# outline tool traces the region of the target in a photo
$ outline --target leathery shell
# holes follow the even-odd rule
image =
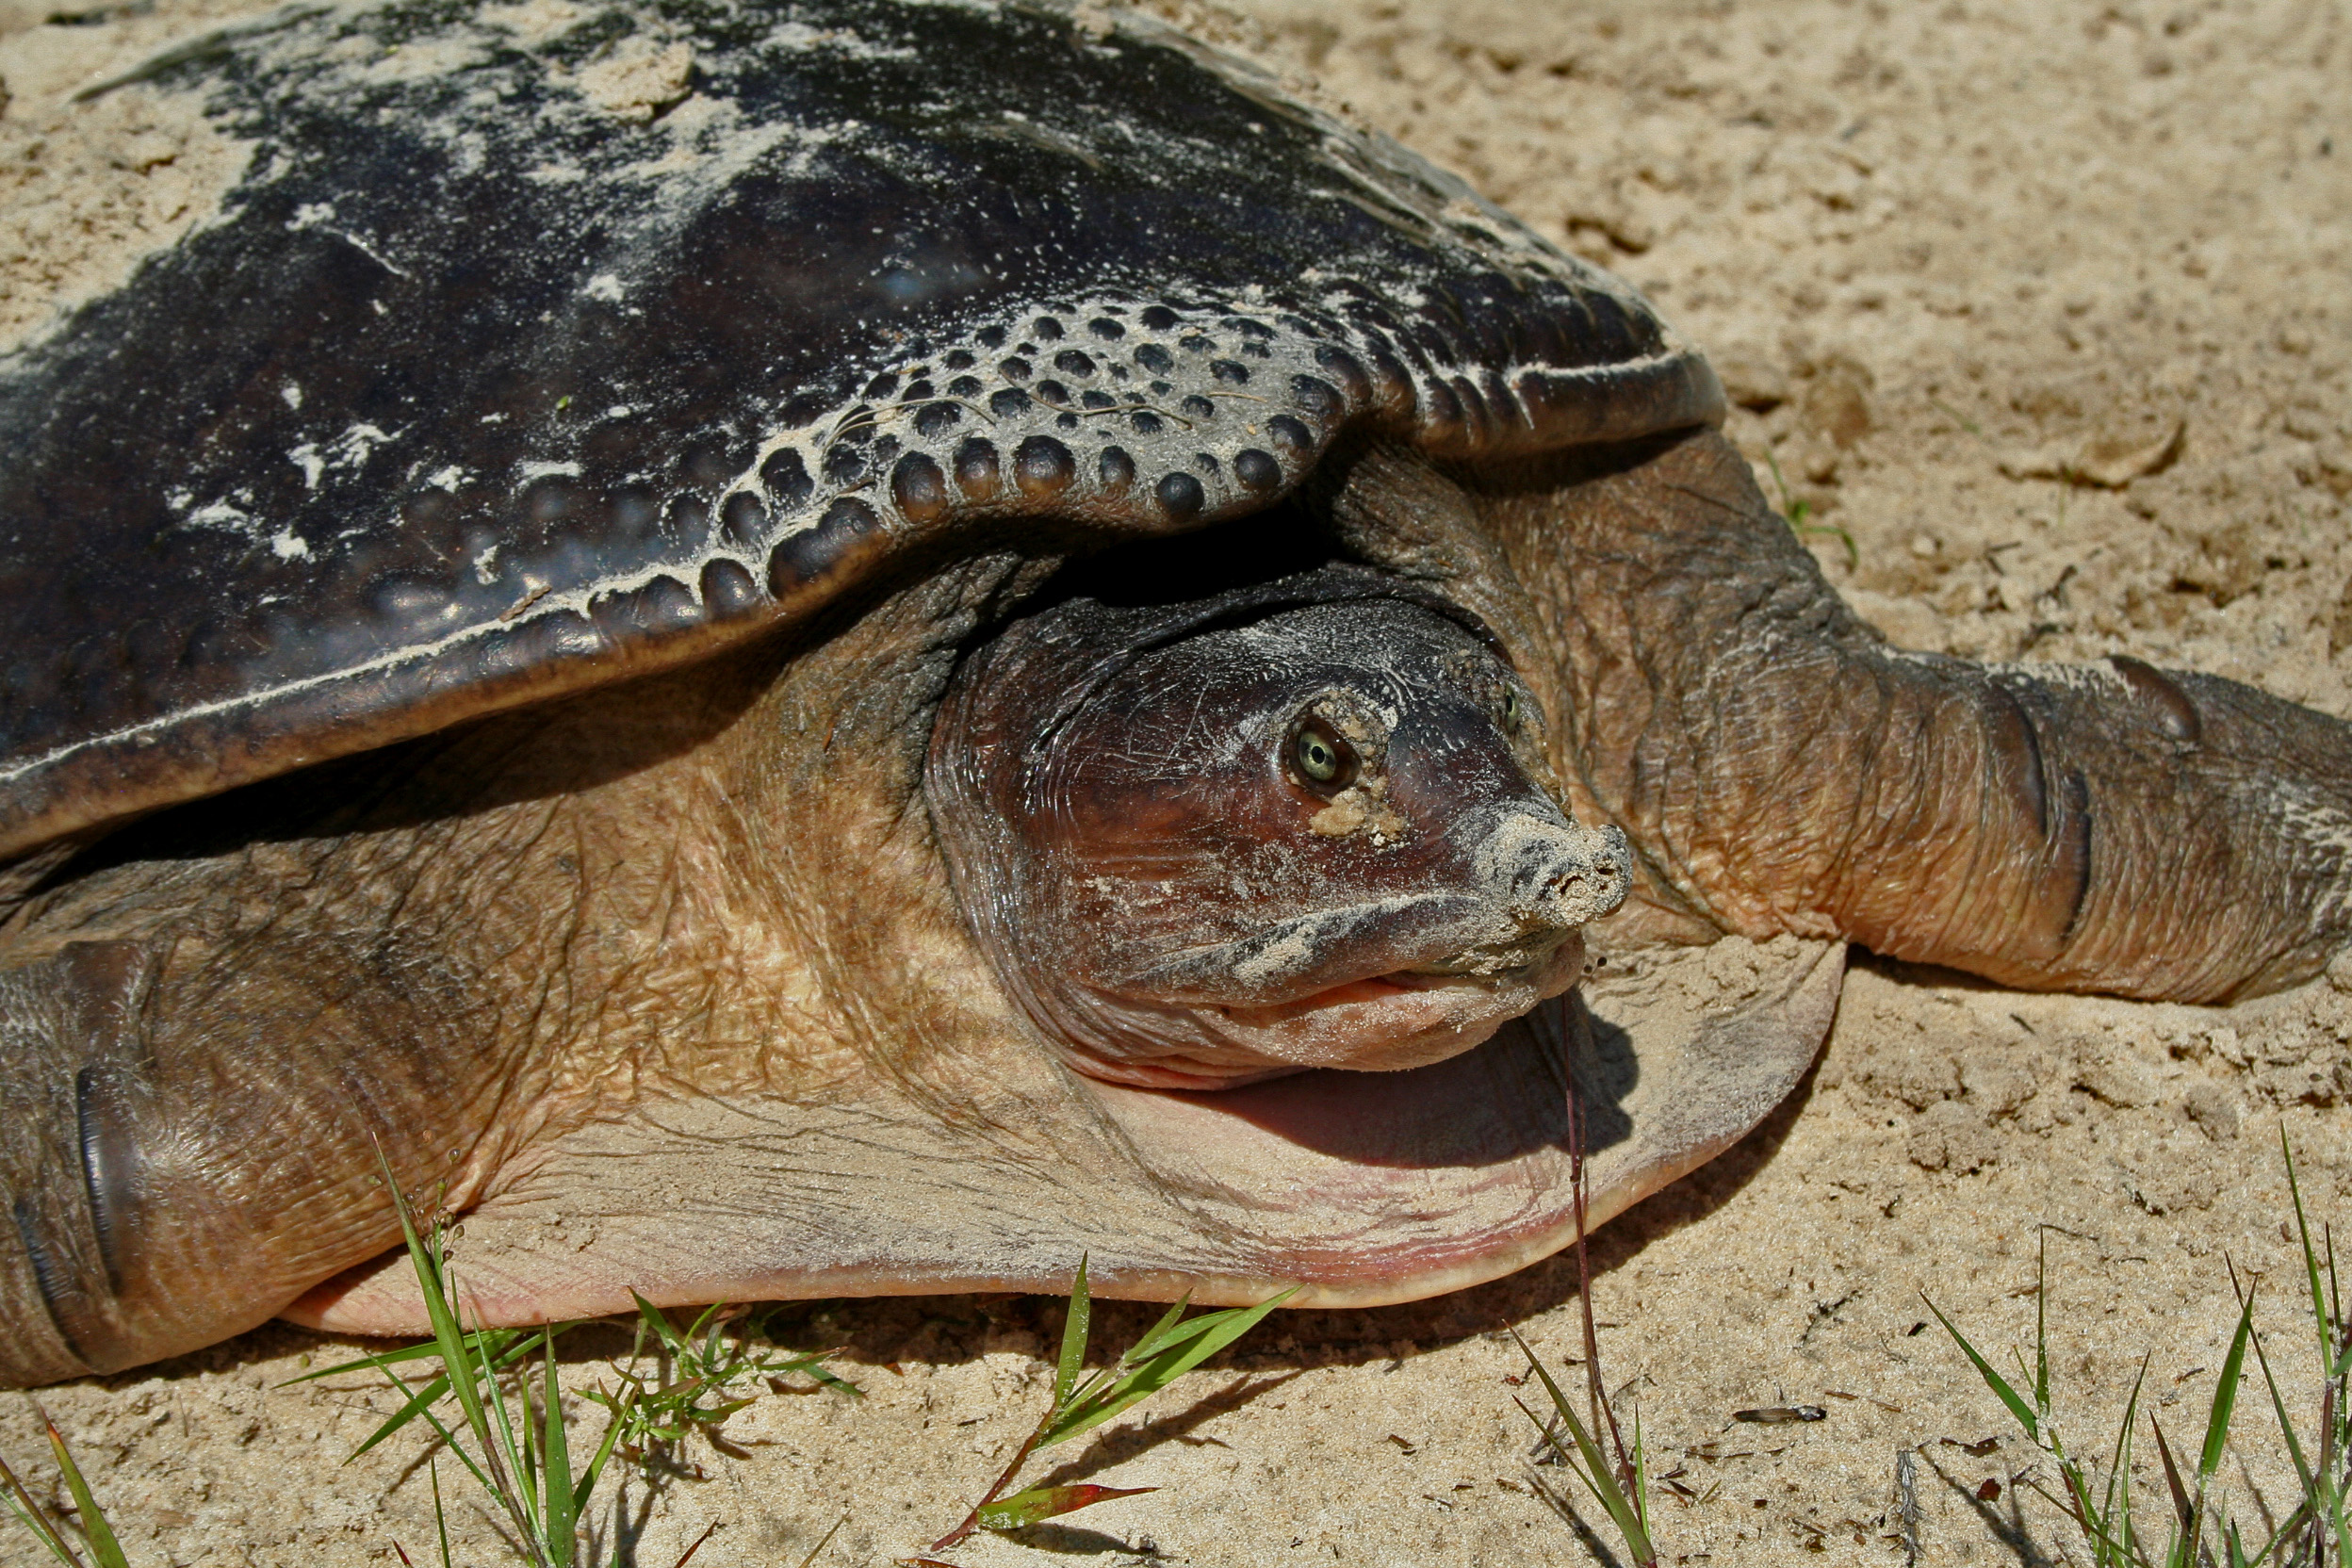
[[[1093,23],[1048,7],[890,3],[494,8],[418,0],[384,6],[296,8],[170,53],[140,74],[253,147],[220,212],[0,367],[0,858],[84,827],[641,670],[679,662],[803,615],[958,530],[1047,516],[1106,538],[1194,528],[1266,507],[1350,426],[1469,460],[1643,434],[1720,417],[1715,378],[1623,284],[1560,253],[1446,174],[1285,95],[1269,77],[1140,18]]]

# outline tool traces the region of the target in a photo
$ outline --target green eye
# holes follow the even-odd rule
[[[1301,720],[1292,730],[1287,747],[1290,769],[1300,783],[1319,794],[1334,794],[1353,782],[1359,767],[1356,752],[1324,721],[1313,716]]]
[[[1506,687],[1501,700],[1501,717],[1506,727],[1514,730],[1518,727],[1522,715],[1522,706],[1515,688]]]

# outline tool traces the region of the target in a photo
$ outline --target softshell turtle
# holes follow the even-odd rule
[[[170,52],[142,74],[251,147],[221,210],[0,365],[0,1376],[18,1384],[141,1364],[280,1315],[360,1332],[419,1327],[382,1170],[466,1217],[465,1284],[484,1321],[528,1322],[655,1302],[1062,1285],[1082,1250],[1104,1295],[1376,1304],[1494,1278],[1574,1234],[1571,1148],[1587,1149],[1595,1223],[1736,1139],[1797,1082],[1829,1023],[1847,940],[2026,986],[2218,1001],[2305,978],[2344,944],[2352,916],[2352,730],[2240,685],[2139,663],[2000,667],[1895,651],[1842,606],[1722,435],[1715,377],[1625,286],[1559,253],[1452,179],[1148,20],[979,3],[475,8],[410,0],[373,8],[296,8]]]

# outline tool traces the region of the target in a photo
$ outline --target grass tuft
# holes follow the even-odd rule
[[[1034,1488],[1005,1495],[1005,1490],[1034,1452],[1077,1437],[1141,1402],[1239,1339],[1297,1290],[1287,1289],[1253,1306],[1220,1310],[1187,1317],[1188,1293],[1111,1364],[1089,1375],[1083,1373],[1092,1314],[1086,1258],[1082,1256],[1074,1277],[1057,1364],[1052,1405],[982,1498],[957,1526],[931,1544],[930,1552],[951,1549],[980,1529],[1011,1530],[1114,1498],[1140,1494],[1155,1488],[1119,1489],[1089,1485]],[[939,1568],[937,1558],[918,1557],[898,1560],[911,1568]]]
[[[2281,1128],[2281,1147],[2302,1253],[2309,1316],[2317,1345],[2321,1395],[2316,1433],[2298,1431],[2255,1322],[2255,1296],[2230,1272],[2241,1313],[2218,1375],[2193,1471],[2185,1471],[2152,1413],[2148,1416],[2172,1508],[2161,1549],[2154,1549],[2135,1516],[2130,1485],[2135,1430],[2148,1364],[2145,1358],[2125,1408],[2102,1478],[2066,1448],[2053,1413],[2047,1331],[2047,1233],[2037,1265],[2034,1357],[2031,1374],[2018,1357],[2019,1380],[2031,1383],[2031,1396],[2000,1372],[1931,1299],[1928,1308],[2059,1477],[2057,1494],[2038,1480],[2023,1480],[2073,1522],[2096,1568],[2255,1568],[2265,1562],[2317,1568],[2352,1568],[2352,1529],[2347,1529],[2345,1496],[2352,1488],[2352,1422],[2346,1414],[2346,1375],[2352,1372],[2352,1332],[2344,1316],[2330,1233],[2315,1245],[2292,1152]],[[2249,1553],[2245,1527],[2229,1511],[2215,1483],[2227,1452],[2249,1348],[2260,1371],[2301,1494],[2297,1507]]]

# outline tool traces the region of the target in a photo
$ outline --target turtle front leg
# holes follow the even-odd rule
[[[1560,763],[1578,814],[1622,825],[1637,847],[1650,917],[1694,919],[1723,932],[1847,937],[1890,956],[1959,967],[2009,985],[2212,1002],[2275,989],[2313,975],[2352,938],[2352,726],[2234,682],[2117,658],[2094,665],[1996,665],[1892,649],[1846,608],[1761,496],[1737,449],[1711,431],[1609,460],[1521,471],[1479,485],[1478,505],[1495,524],[1565,676]]]

